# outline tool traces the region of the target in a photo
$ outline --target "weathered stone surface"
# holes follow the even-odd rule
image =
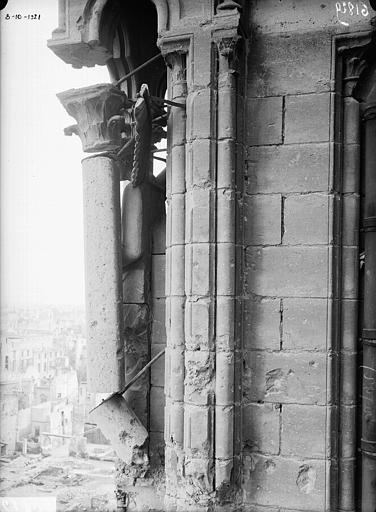
[[[165,344],[166,340],[165,315],[165,299],[154,299],[152,302],[152,333],[151,337],[152,341],[152,344]]]
[[[274,195],[255,195],[246,197],[244,207],[244,213],[245,245],[276,245],[281,243],[281,210],[282,200],[279,194]]]
[[[283,244],[328,244],[332,242],[329,237],[331,225],[330,223],[333,212],[333,204],[331,196],[322,194],[303,194],[305,195],[287,196],[284,203],[284,227]]]
[[[280,346],[280,332],[281,324],[280,299],[267,299],[255,296],[251,296],[245,303],[244,334],[244,345],[247,350],[256,349],[260,349],[279,350]]]
[[[165,216],[154,224],[152,230],[152,254],[164,254],[166,249],[166,220]]]
[[[302,144],[290,146],[270,146],[249,148],[248,155],[248,170],[247,193],[278,193],[327,191],[329,180],[329,146],[326,142],[318,144]]]
[[[358,247],[344,247],[342,253],[343,277],[343,290],[342,288],[343,297],[347,299],[357,299],[359,263],[358,252]]]
[[[211,444],[212,440],[210,432],[211,427],[210,423],[211,419],[208,407],[199,407],[192,405],[185,405],[184,410],[184,447],[189,456],[198,456],[198,457],[207,455],[211,448]]]
[[[360,200],[359,196],[354,194],[355,195],[349,195],[343,196],[342,201],[343,224],[344,228],[342,232],[342,242],[344,246],[354,246],[358,245],[359,235],[359,216]]]
[[[215,358],[213,352],[210,352],[201,350],[199,351],[185,351],[185,402],[200,405],[206,405],[210,403],[210,397],[214,394],[215,374]]]
[[[252,51],[249,55],[248,82],[249,86],[248,93],[252,96],[273,96],[304,93],[321,92],[330,90],[331,39],[331,35],[327,32],[316,32],[312,33],[293,34],[289,37],[282,37],[278,34],[258,34],[252,41]],[[283,20],[288,12],[284,11]]]
[[[330,93],[324,93],[322,94],[310,94],[286,97],[285,134],[285,143],[323,142],[329,141]]]
[[[325,496],[326,480],[325,461],[309,460],[293,460],[280,457],[266,456],[251,454],[244,459],[244,477],[245,498],[248,503],[256,503],[263,506],[287,507],[293,507],[298,510],[303,510],[311,512],[322,512],[325,508]]]
[[[278,454],[280,449],[279,445],[280,425],[280,408],[279,404],[248,404],[243,407],[243,413],[242,422],[243,420],[242,431],[243,442],[246,446],[246,449],[255,452],[259,452],[271,454]]]
[[[197,139],[199,140],[194,140],[189,144],[187,144],[186,154],[187,164],[186,185],[187,189],[193,189],[194,187],[207,188],[211,184],[213,177],[212,175],[213,169],[210,162],[210,149],[211,141],[207,139]]]
[[[208,106],[211,100],[211,92],[209,88],[207,89],[200,89],[189,94],[187,98],[187,136],[189,140],[194,139],[209,139],[211,135],[211,122],[210,115],[208,115]]]
[[[326,297],[329,292],[327,288],[328,266],[328,249],[324,247],[275,247],[253,248],[249,247],[246,254],[248,270],[247,275],[247,285],[249,292],[264,296]]]
[[[343,147],[343,179],[342,188],[344,193],[359,193],[359,182],[361,173],[359,172],[360,164],[360,145],[351,144]]]
[[[120,238],[120,211],[119,174],[115,168],[112,160],[106,157],[92,157],[83,160],[83,174],[85,238],[86,292],[86,313],[88,344],[88,383],[90,392],[113,392],[119,389],[123,384],[122,331]]]
[[[151,385],[154,386],[164,387],[165,379],[165,358],[166,357],[162,356],[153,364],[150,371],[151,377]],[[163,344],[155,344],[153,343],[151,347],[151,358],[152,358],[162,351],[166,346]]]
[[[195,188],[195,189],[186,193],[186,243],[194,243],[213,242],[214,234],[214,227],[212,225],[210,204],[213,203],[214,198],[212,192],[208,189]]]
[[[324,459],[328,455],[330,441],[327,437],[326,429],[329,418],[329,412],[327,408],[322,406],[304,405],[289,405],[283,404],[282,416],[281,454],[288,457],[309,458],[320,458]]]
[[[186,347],[189,350],[212,350],[214,347],[213,303],[210,299],[206,298],[204,299],[192,300],[187,300],[185,308],[185,325]]]
[[[165,298],[165,255],[152,255],[152,283],[151,292],[153,298]]]
[[[247,364],[244,376],[245,386],[244,390],[245,398],[252,402],[262,401],[276,403],[321,404],[326,404],[328,392],[325,385],[327,376],[327,355],[322,353],[292,352],[278,352],[270,353],[263,351],[250,351],[246,357]]]
[[[283,345],[283,349],[290,350],[326,350],[327,344],[328,315],[330,315],[330,305],[327,299],[310,299],[301,298],[297,299],[283,299],[283,331],[282,335]]]
[[[336,10],[331,3],[324,3],[319,4],[305,1],[296,2],[296,0],[285,0],[281,2],[274,0],[252,0],[250,8],[252,26],[259,31],[266,33],[275,33],[283,37],[290,37],[294,33],[309,33],[319,30],[327,30],[327,33],[334,29],[343,31],[343,27],[340,24],[336,15]],[[339,19],[348,23],[354,31],[367,27],[370,18],[361,16],[352,16],[347,14]],[[319,32],[320,36],[322,37],[322,32]]]
[[[165,399],[163,387],[152,386],[150,392],[150,430],[156,432],[164,432],[164,413]]]
[[[185,282],[186,295],[208,296],[211,290],[212,260],[214,252],[214,244],[201,244],[193,243],[185,247],[185,263],[186,267]]]
[[[273,144],[282,144],[282,97],[269,97],[267,98],[249,98],[247,106],[247,117],[248,121],[247,128],[247,143],[251,146],[255,146]]]

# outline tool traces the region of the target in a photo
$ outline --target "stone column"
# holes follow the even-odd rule
[[[183,448],[184,426],[185,327],[184,323],[185,301],[185,213],[186,191],[186,113],[184,109],[177,107],[171,107],[168,125],[168,145],[169,149],[167,166],[166,187],[167,204],[166,219],[166,330],[167,340],[165,374],[165,385],[166,405],[165,409],[166,477],[166,490],[165,503],[167,508],[175,503],[177,495],[181,492],[184,469],[184,457]],[[170,69],[169,75],[170,96],[173,101],[185,104],[187,92],[186,73],[186,54],[179,52],[170,52],[166,58]]]
[[[362,456],[362,487],[361,512],[374,512],[376,505],[376,176],[375,172],[376,164],[376,152],[375,148],[376,134],[376,103],[372,103],[366,106],[364,114],[365,128],[365,151],[364,192],[365,190],[363,223],[365,254],[364,300],[362,343],[363,350],[362,371],[362,386],[361,390],[362,406],[361,452]]]
[[[229,506],[234,503],[233,467],[234,455],[234,384],[235,306],[237,262],[236,257],[235,203],[236,137],[236,81],[232,63],[238,37],[236,28],[239,20],[239,12],[231,5],[230,13],[219,13],[210,32],[194,27],[191,34],[162,39],[161,48],[171,66],[171,98],[182,103],[186,100],[186,112],[173,108],[169,129],[169,157],[167,171],[167,193],[168,203],[167,224],[166,295],[167,305],[166,414],[166,510],[209,511],[215,504]]]
[[[234,445],[234,369],[236,270],[236,226],[235,222],[236,208],[236,126],[237,122],[236,115],[236,73],[234,66],[237,37],[222,38],[217,42],[219,63],[218,76],[217,138],[217,223],[216,227],[217,261],[216,340],[216,383],[215,392],[216,396],[215,421],[215,459],[216,469],[215,478],[216,490],[225,501],[226,495],[231,488],[233,467]]]
[[[120,232],[120,174],[114,159],[106,153],[94,155],[83,160],[85,255],[86,303],[88,350],[88,389],[95,393],[113,392],[121,388],[124,382],[124,361],[122,331],[122,306]],[[70,115],[76,119],[78,125],[70,128],[68,133],[75,133],[80,136],[84,152],[117,151],[123,143],[120,131],[114,129],[107,123],[111,117],[119,114],[126,103],[126,96],[112,85],[103,84],[85,88],[70,90],[57,95]]]

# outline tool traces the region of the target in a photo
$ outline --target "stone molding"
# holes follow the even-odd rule
[[[126,94],[111,84],[98,84],[93,86],[77,89],[72,89],[58,94],[57,96],[69,114],[76,119],[78,125],[68,129],[66,133],[69,135],[73,133],[79,135],[82,143],[83,151],[90,153],[119,150],[126,140],[130,138],[130,134],[126,130],[126,123],[121,124],[116,122],[115,116],[120,116],[129,105]]]

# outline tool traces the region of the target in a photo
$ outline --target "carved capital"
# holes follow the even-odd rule
[[[125,110],[123,110],[129,106],[126,94],[110,84],[100,84],[92,86],[78,89],[72,89],[58,94],[59,99],[69,114],[74,117],[78,124],[77,129],[69,131],[78,134],[81,140],[84,151],[89,153],[118,150],[130,136],[126,128],[127,123],[122,121]]]
[[[372,103],[365,105],[363,112],[363,121],[367,121],[376,119],[376,103]]]
[[[364,57],[365,52],[364,48],[356,48],[348,52],[344,60],[344,73],[343,77],[344,83],[344,92],[346,96],[351,96],[358,81],[361,74],[366,67],[367,63]]]
[[[227,14],[229,10],[230,11],[236,10],[240,12],[241,12],[242,8],[241,2],[240,1],[230,0],[221,0],[218,6],[217,7],[217,14],[221,14],[223,13]]]

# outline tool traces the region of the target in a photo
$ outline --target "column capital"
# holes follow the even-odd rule
[[[364,106],[363,115],[363,121],[368,122],[366,121],[373,120],[376,118],[376,103],[372,102],[374,103],[369,103]]]
[[[69,114],[77,120],[77,125],[66,129],[66,134],[70,135],[75,132],[80,138],[82,143],[83,151],[90,153],[105,151],[114,151],[120,149],[130,136],[128,132],[129,125],[125,122],[124,115],[129,104],[126,94],[111,84],[99,84],[78,89],[71,89],[58,94],[57,96]]]

